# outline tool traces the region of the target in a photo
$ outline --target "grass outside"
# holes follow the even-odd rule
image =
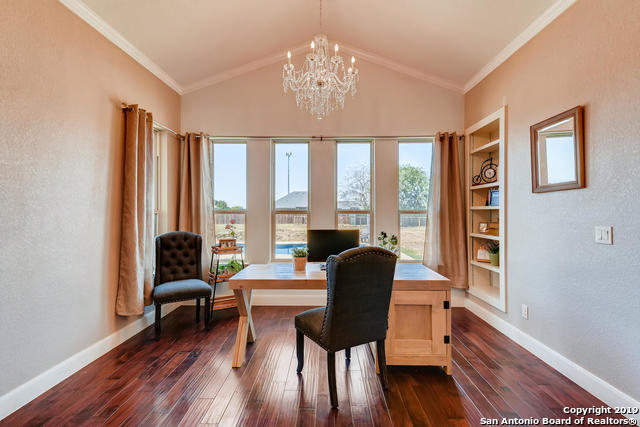
[[[226,230],[225,227],[226,224],[215,224],[215,233],[216,239],[225,238],[230,238],[229,230]],[[236,231],[237,236],[236,236],[238,243],[245,243],[245,224],[235,224],[234,227]]]
[[[401,254],[400,258],[404,260],[417,260],[421,261],[423,258],[426,227],[424,226],[416,226],[412,227],[402,227],[400,234],[400,248]]]
[[[307,238],[307,224],[276,224],[276,243],[293,242],[306,242]]]
[[[423,260],[424,243],[426,226],[417,226],[415,227],[402,227],[400,235],[400,258],[403,260]],[[276,224],[276,243],[306,242],[307,234],[307,224]],[[225,229],[225,224],[215,224],[216,238],[222,238],[229,237],[228,230]],[[235,224],[235,228],[238,235],[237,238],[239,243],[245,243],[245,224]],[[361,232],[364,231],[368,232],[368,226],[354,227],[339,227],[342,228],[360,228]]]

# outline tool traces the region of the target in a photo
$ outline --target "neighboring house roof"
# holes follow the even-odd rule
[[[358,206],[358,202],[352,201],[340,201],[339,199],[338,204],[338,209],[345,209],[347,210],[352,209],[350,210],[356,209],[358,209],[353,206]]]
[[[292,192],[276,200],[276,208],[281,209],[302,210],[307,209],[308,200],[307,195],[307,191],[292,191]]]

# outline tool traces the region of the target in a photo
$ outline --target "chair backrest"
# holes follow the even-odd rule
[[[202,279],[202,259],[201,255],[202,247],[202,239],[200,235],[194,233],[182,231],[164,233],[156,237],[155,244],[156,259],[154,287],[166,282],[189,279]]]
[[[326,261],[328,298],[321,336],[322,343],[327,349],[334,351],[386,338],[388,323],[388,315],[397,256],[390,251],[377,247],[361,247],[347,250],[338,255],[332,255]]]

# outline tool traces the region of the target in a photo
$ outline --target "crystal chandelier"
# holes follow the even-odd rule
[[[343,109],[345,96],[349,91],[353,97],[357,93],[356,84],[359,78],[358,70],[355,66],[355,59],[352,55],[350,67],[345,70],[345,65],[342,57],[338,56],[339,46],[335,43],[333,56],[330,56],[328,39],[323,33],[315,36],[310,45],[311,52],[306,54],[305,62],[302,70],[296,70],[291,61],[291,51],[287,51],[288,63],[283,66],[283,86],[285,94],[290,89],[296,92],[296,102],[298,106],[314,115],[320,120],[330,112],[338,108]],[[320,21],[322,24],[322,3],[320,3]]]

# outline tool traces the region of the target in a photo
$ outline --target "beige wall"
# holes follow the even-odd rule
[[[182,131],[204,131],[215,136],[338,136],[407,136],[432,135],[441,130],[463,131],[463,95],[361,60],[359,66],[361,77],[355,98],[348,97],[343,111],[332,113],[321,121],[296,107],[294,92],[284,94],[281,83],[282,64],[275,64],[182,96]],[[270,166],[270,140],[266,138],[249,138],[247,152],[248,170],[247,259],[253,263],[269,262],[270,257]],[[309,143],[310,167],[310,228],[335,228],[335,140],[316,140]],[[393,138],[377,138],[375,145],[375,204],[374,234],[382,230],[398,234],[397,199],[397,140]],[[283,303],[300,294],[318,296],[313,300],[322,303],[324,293],[309,291],[284,291]],[[256,292],[256,303],[268,302],[260,296],[269,295],[283,295],[282,291],[268,292]],[[300,64],[303,57],[296,57],[293,62]],[[222,294],[229,292],[223,287]]]
[[[212,135],[230,136],[401,136],[432,135],[441,130],[463,130],[463,95],[361,60],[358,65],[361,75],[356,97],[347,96],[344,111],[332,113],[321,121],[296,106],[295,94],[290,91],[285,95],[282,88],[282,64],[278,63],[212,86],[184,95],[182,101],[182,130],[195,131],[205,131]],[[299,65],[302,61],[301,57],[295,57],[294,62]]]
[[[118,268],[122,187],[123,136],[124,130],[120,102],[137,103],[153,112],[155,119],[174,129],[180,128],[180,97],[118,48],[55,0],[3,0],[0,24],[0,233],[2,239],[0,261],[0,396],[119,329],[132,320],[115,317],[114,309]]]
[[[465,98],[465,125],[469,126],[501,106],[504,98],[508,107],[507,238],[507,314],[497,314],[558,352],[636,399],[640,399],[640,381],[637,372],[640,365],[640,334],[638,311],[640,300],[640,214],[640,102],[640,2],[633,0],[580,0],[467,94]],[[529,126],[577,105],[585,105],[586,171],[586,189],[542,194],[531,194]],[[594,225],[613,225],[614,246],[594,244]],[[529,304],[530,320],[523,320],[520,315],[521,304]]]

